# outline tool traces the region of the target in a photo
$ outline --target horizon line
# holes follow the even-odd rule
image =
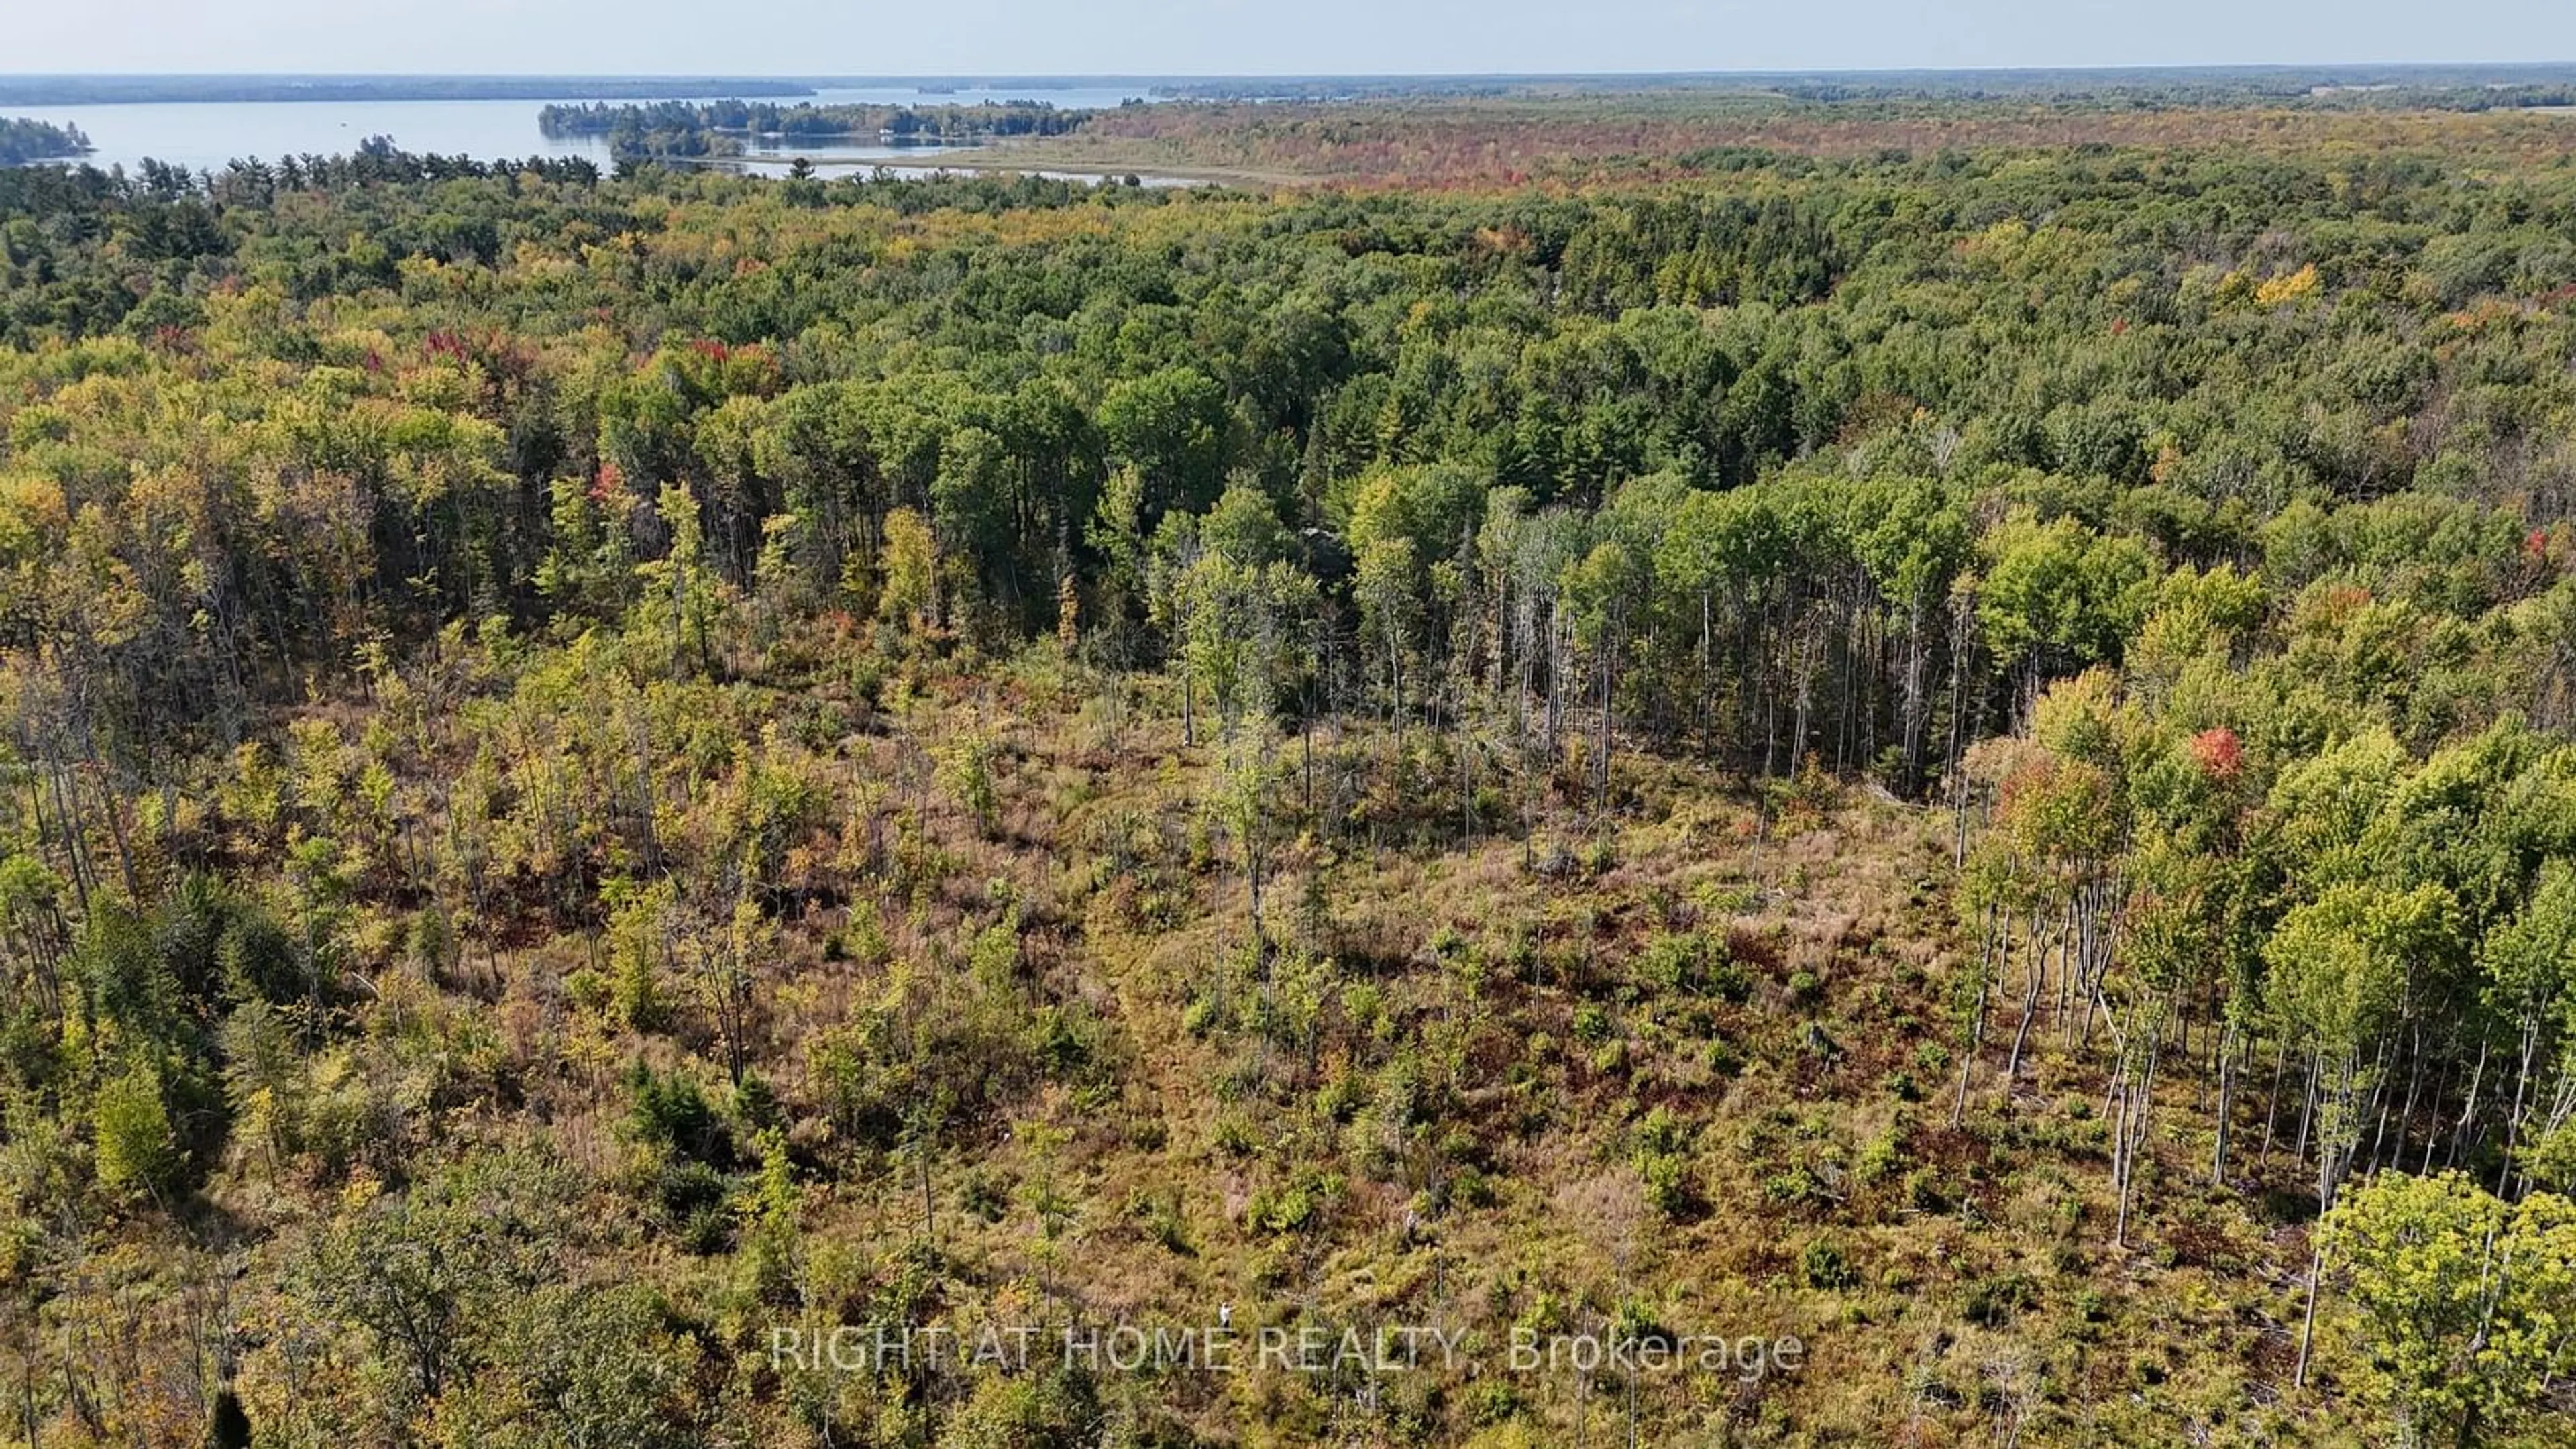
[[[2145,64],[2059,64],[1771,67],[1731,69],[1532,71],[1507,70],[1038,72],[953,70],[902,73],[621,71],[528,70],[522,71],[214,70],[209,71],[67,70],[0,70],[0,82],[46,80],[471,81],[744,81],[770,83],[837,84],[948,82],[1316,81],[1486,80],[1491,81],[1693,80],[1937,76],[2144,76],[2226,72],[2576,72],[2576,59],[2559,60],[2401,61],[2221,61]]]

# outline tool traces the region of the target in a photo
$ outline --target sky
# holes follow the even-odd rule
[[[828,75],[1216,75],[1634,72],[2358,62],[2576,61],[2576,7],[2563,0],[1723,0],[971,0],[950,6],[880,0],[766,0],[738,7],[684,0],[0,0],[0,72]]]

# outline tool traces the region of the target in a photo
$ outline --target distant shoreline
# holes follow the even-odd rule
[[[766,99],[797,98],[815,95],[815,87],[798,81],[728,77],[630,77],[626,78],[538,77],[117,76],[0,76],[0,107],[141,104],[211,104],[398,101],[528,101],[685,99],[713,95]]]

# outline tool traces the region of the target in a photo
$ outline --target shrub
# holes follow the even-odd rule
[[[1801,1251],[1799,1261],[1801,1278],[1811,1287],[1822,1290],[1837,1291],[1850,1287],[1858,1280],[1840,1244],[1829,1238],[1820,1237],[1809,1241]]]
[[[632,1100],[627,1125],[638,1140],[684,1158],[721,1167],[731,1157],[730,1144],[724,1125],[696,1081],[677,1072],[662,1076],[639,1062],[628,1077]]]
[[[1983,1327],[1998,1328],[2032,1306],[2036,1300],[2036,1291],[2030,1279],[2021,1274],[2004,1274],[1978,1280],[1967,1288],[1962,1301],[1961,1314],[1969,1321]]]
[[[1681,1154],[1648,1152],[1640,1155],[1637,1163],[1648,1203],[1668,1218],[1681,1219],[1692,1215],[1698,1210],[1700,1199],[1688,1159]]]

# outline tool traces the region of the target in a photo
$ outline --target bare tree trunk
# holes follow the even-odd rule
[[[2045,980],[2045,959],[2049,948],[2039,937],[2036,918],[2034,919],[2026,975],[2026,985],[2019,1022],[2007,1063],[2006,1084],[2008,1092],[2017,1081],[2018,1070],[2032,1026]]]
[[[2514,1156],[2518,1143],[2532,1061],[2537,1045],[2540,1011],[2534,1008],[2527,1012],[2524,1027],[2524,1042],[2516,1074],[2513,1102],[2506,1118],[2506,1140],[2495,1191],[2498,1198],[2507,1197],[2514,1169]]]
[[[2406,1154],[2406,1136],[2411,1127],[2420,1083],[2423,1060],[2420,1018],[2411,1028],[2408,1080],[2403,1106],[2398,1115],[2398,1130],[2394,1153],[2401,1164]]]
[[[1976,1056],[1982,1045],[1988,1007],[1992,995],[1993,967],[1997,957],[1999,920],[2002,949],[2008,953],[2010,936],[2010,914],[1988,906],[1980,921],[1979,957],[1975,977],[1976,998],[1971,1008],[1969,1039],[1962,1053],[1959,1079],[1950,1124],[1955,1129],[1961,1125]]]
[[[2219,1059],[2219,1079],[2211,1183],[2216,1187],[2224,1184],[2231,1120],[2236,1061],[2235,1042],[2237,1028],[2231,1019],[2220,1034]]]
[[[2288,1037],[2286,1031],[2276,1035],[2276,1056],[2267,1108],[2263,1150],[2258,1163],[2258,1171],[2268,1167],[2268,1161],[2276,1142],[2278,1111],[2281,1088],[2286,1072]]]
[[[2114,1118],[2115,1217],[2113,1243],[2115,1247],[2126,1249],[2134,1194],[2136,1159],[2147,1133],[2149,1080],[2142,1076],[2121,1090],[2119,1109]]]
[[[2293,1388],[2304,1388],[2312,1349],[2318,1296],[2322,1269],[2322,1245],[2313,1250],[2306,1305],[2304,1311],[2299,1352],[2294,1373]]]
[[[2312,1054],[2308,1086],[2306,1091],[2299,1133],[2293,1155],[2295,1161],[2304,1161],[2310,1130],[2315,1114],[2321,1082],[2322,1057]]]
[[[2456,1166],[2464,1146],[2471,1136],[2470,1129],[2475,1120],[2479,1095],[2491,1045],[2491,1026],[2482,1033],[2478,1061],[2454,1132],[2448,1165]]]
[[[2446,1054],[2430,1100],[2431,1122],[2428,1126],[2422,1159],[2417,1175],[2429,1175],[2441,1135],[2442,1102],[2454,1063]]]
[[[1601,670],[1600,713],[1597,730],[1598,744],[1596,765],[1596,811],[1605,815],[1608,809],[1611,779],[1613,668],[1615,645],[1605,647]]]

